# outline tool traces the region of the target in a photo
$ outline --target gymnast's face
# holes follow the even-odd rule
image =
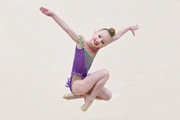
[[[107,30],[100,30],[102,31],[98,31],[94,32],[93,36],[90,43],[91,43],[92,48],[96,48],[94,49],[99,48],[100,48],[104,47],[110,43],[112,38],[111,37],[108,32]]]

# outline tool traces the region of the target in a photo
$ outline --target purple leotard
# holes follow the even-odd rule
[[[82,49],[78,49],[76,46],[74,60],[71,73],[71,77],[69,78],[68,79],[67,84],[66,82],[66,87],[69,87],[71,92],[72,92],[71,84],[72,82],[72,78],[74,74],[78,75],[79,76],[83,79],[88,75],[88,72],[96,55],[98,51],[98,49],[97,49],[94,51],[93,52],[90,48],[89,50],[89,47],[86,41],[84,40],[83,40],[82,36],[78,36],[80,37],[80,41],[82,46]]]

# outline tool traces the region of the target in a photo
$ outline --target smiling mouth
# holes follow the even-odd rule
[[[94,44],[97,45],[98,45],[98,43],[94,38]]]

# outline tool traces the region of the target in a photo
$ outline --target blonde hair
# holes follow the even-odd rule
[[[113,28],[108,28],[110,29],[104,28],[103,28],[98,31],[107,30],[110,36],[113,37],[115,34],[115,29]]]

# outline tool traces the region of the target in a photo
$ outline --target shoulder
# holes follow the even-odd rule
[[[78,35],[79,39],[79,42],[76,43],[76,45],[78,49],[82,49],[84,45],[84,37],[82,35]]]

